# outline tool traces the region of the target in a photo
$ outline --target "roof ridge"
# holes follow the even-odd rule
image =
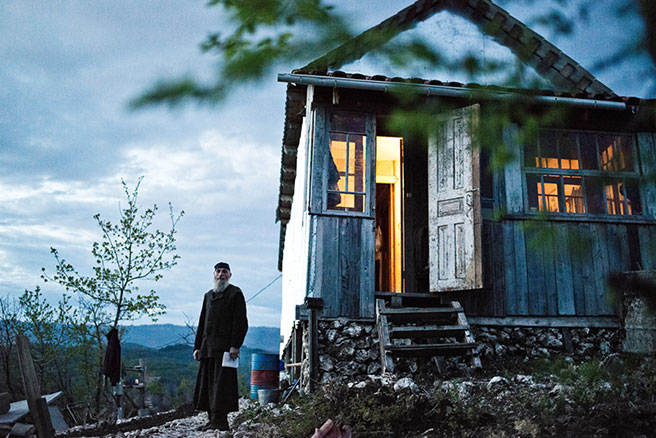
[[[414,3],[298,70],[302,72],[326,72],[329,68],[338,69],[346,63],[359,59],[368,52],[386,43],[401,32],[405,31],[441,11],[446,10],[461,16],[476,25],[481,32],[492,37],[495,41],[511,50],[520,61],[527,64],[556,87],[572,93],[607,94],[615,96],[614,92],[578,63],[554,45],[509,13],[489,0],[419,0]]]

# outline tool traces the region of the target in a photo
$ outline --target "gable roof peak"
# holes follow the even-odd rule
[[[602,83],[593,75],[551,43],[504,10],[489,0],[419,0],[404,9],[298,70],[304,73],[319,74],[338,69],[350,62],[358,60],[367,53],[380,47],[396,36],[441,11],[447,11],[461,16],[476,25],[482,33],[491,37],[498,43],[510,49],[521,62],[532,67],[539,75],[547,80],[558,89],[570,93],[604,94],[615,96],[614,92]]]

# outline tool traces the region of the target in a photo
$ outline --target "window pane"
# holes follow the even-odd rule
[[[582,178],[577,176],[577,177],[566,176],[563,178],[564,182],[563,188],[565,199],[565,211],[568,213],[585,213],[585,206],[582,187]]]
[[[562,133],[559,137],[560,166],[562,169],[580,169],[578,154],[578,148],[575,134],[567,133]]]
[[[562,210],[559,206],[559,199],[560,177],[557,175],[543,175],[543,183],[544,191],[542,194],[544,198],[546,211],[551,212],[559,212]],[[540,196],[540,187],[538,193]]]
[[[364,115],[353,113],[342,113],[338,112],[331,115],[331,131],[337,131],[357,133],[366,133],[366,119]]]
[[[607,183],[605,186],[606,200],[607,210],[608,214],[615,215],[627,215],[625,208],[624,201],[624,188],[622,182],[614,182],[612,183]]]
[[[629,180],[625,182],[626,192],[629,214],[632,215],[642,215],[641,207],[641,203],[638,184],[636,180]]]
[[[528,205],[529,211],[534,211],[542,210],[542,198],[537,193],[542,193],[540,175],[532,174],[526,174],[527,193],[528,201]]]
[[[364,212],[364,199],[365,195],[361,194],[337,193],[329,192],[328,194],[329,198],[332,196],[337,203],[329,209],[333,210],[360,212]]]
[[[605,135],[600,137],[600,160],[602,169],[610,171],[634,171],[634,166],[631,137],[629,136],[615,136]]]
[[[327,209],[364,212],[364,200],[366,169],[366,136],[357,134],[348,134],[331,132],[330,151],[330,158],[327,171]]]
[[[558,153],[557,149],[556,136],[554,132],[546,131],[540,132],[540,148],[541,158],[539,167],[546,168],[559,168],[558,159]]]
[[[580,148],[581,160],[581,167],[584,169],[591,169],[595,170],[599,168],[597,160],[596,137],[598,136],[591,134],[579,134],[578,136]]]
[[[605,214],[606,211],[604,206],[603,187],[602,181],[598,178],[592,177],[585,177],[585,190],[587,201],[588,212],[592,214]]]

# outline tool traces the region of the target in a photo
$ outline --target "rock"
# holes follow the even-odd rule
[[[545,342],[546,346],[551,348],[560,349],[563,347],[563,342],[558,339],[554,336],[548,336]]]
[[[339,345],[338,359],[348,359],[353,357],[355,350],[354,346],[352,341],[346,341]]]
[[[367,361],[369,357],[369,350],[359,349],[355,351],[355,360],[360,363],[363,363]]]
[[[396,379],[395,375],[388,372],[387,372],[382,375],[383,376],[375,375],[368,375],[368,377],[372,382],[376,382],[380,384],[382,386],[393,386],[397,379]]]
[[[417,384],[410,378],[409,377],[405,377],[403,378],[398,380],[394,385],[394,390],[396,391],[400,391],[405,389],[409,389],[414,393],[415,393],[419,392],[419,388]]]
[[[358,367],[353,362],[347,364],[341,372],[342,375],[350,376],[354,376],[359,373],[358,372]]]
[[[560,384],[556,384],[549,392],[549,395],[553,397],[566,394],[569,392],[568,388]]]
[[[577,352],[580,354],[587,354],[593,347],[593,345],[591,343],[587,342],[580,342],[578,346],[577,347]]]
[[[368,350],[368,353],[369,359],[374,361],[378,361],[380,357],[380,352],[378,348],[372,348]]]
[[[335,379],[335,375],[334,373],[326,372],[324,373],[323,373],[320,379],[320,382],[324,384],[327,383],[333,382]]]
[[[378,373],[381,369],[381,365],[377,362],[371,362],[367,367],[367,374],[373,374]]]
[[[536,351],[537,356],[540,356],[549,358],[550,356],[550,352],[545,348],[537,348]]]
[[[482,346],[481,351],[480,349],[479,353],[482,353],[483,356],[487,356],[492,355],[494,351],[492,347],[488,344],[478,344]]]
[[[534,376],[524,375],[515,375],[514,380],[518,383],[519,383],[527,385],[532,385],[535,383],[533,377]]]
[[[474,387],[474,383],[467,381],[462,382],[448,381],[444,381],[440,387],[441,390],[445,392],[455,392],[458,396],[462,398],[468,396],[470,389]]]
[[[339,334],[337,330],[335,329],[331,329],[326,332],[326,337],[328,341],[332,343],[335,342],[338,337]]]
[[[362,334],[363,330],[362,326],[354,323],[344,329],[343,334],[352,338],[356,338],[360,336]]]
[[[488,389],[491,389],[496,386],[506,385],[509,383],[507,379],[503,377],[499,376],[495,376],[488,381],[487,386]]]
[[[328,355],[321,355],[319,358],[319,365],[321,370],[329,372],[333,370],[334,368],[334,362],[332,357]]]
[[[494,351],[497,356],[503,356],[506,351],[506,347],[501,344],[495,344],[494,347]]]
[[[526,334],[520,329],[518,328],[512,331],[511,338],[514,342],[520,343],[524,343],[526,340]]]

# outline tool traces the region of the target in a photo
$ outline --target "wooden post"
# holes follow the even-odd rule
[[[320,298],[305,297],[305,305],[309,311],[309,352],[308,363],[310,371],[309,391],[313,392],[315,387],[315,383],[318,378],[318,367],[319,363],[318,356],[318,323],[317,319],[318,313],[323,309],[323,300]]]
[[[54,430],[51,420],[46,401],[41,395],[33,362],[31,357],[29,340],[22,334],[17,334],[16,337],[19,365],[23,381],[24,388],[30,413],[40,438],[54,438]]]

